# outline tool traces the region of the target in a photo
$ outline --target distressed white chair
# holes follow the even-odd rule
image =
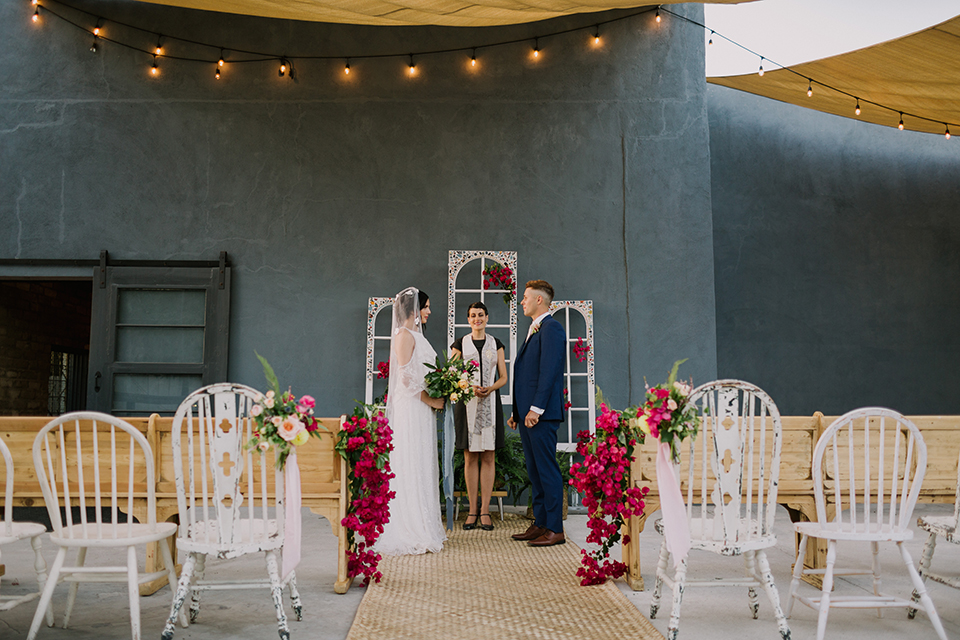
[[[12,456],[1,436],[0,439],[0,457],[3,461],[5,473],[4,508],[4,517],[0,527],[0,564],[2,564],[2,547],[28,538],[34,553],[34,567],[38,582],[38,591],[16,596],[8,596],[0,595],[0,611],[9,610],[18,605],[32,600],[40,596],[46,581],[46,565],[41,552],[41,536],[46,533],[45,525],[34,523],[13,521],[13,498],[14,468]],[[47,608],[46,616],[48,627],[53,625],[52,609]]]
[[[33,640],[50,605],[53,590],[59,582],[71,582],[63,624],[64,629],[68,626],[80,582],[125,582],[128,587],[132,639],[140,640],[139,585],[166,576],[172,588],[176,583],[176,572],[167,539],[176,533],[176,523],[156,523],[154,456],[147,439],[133,425],[112,416],[95,412],[73,412],[56,418],[41,429],[34,440],[33,458],[37,476],[53,529],[49,539],[60,548],[45,584],[27,639]],[[139,574],[136,546],[158,541],[165,569],[147,574]],[[86,566],[87,549],[103,550],[124,549],[126,563],[107,566]],[[134,523],[134,498],[147,501],[146,522]],[[77,549],[76,566],[64,567],[67,551]],[[121,509],[128,515],[125,522],[120,521]],[[66,523],[62,519],[61,504],[64,508]]]
[[[199,615],[200,591],[214,589],[269,588],[273,598],[280,637],[285,640],[290,636],[282,601],[282,589],[288,586],[297,620],[301,620],[302,608],[293,572],[285,584],[281,579],[278,562],[284,541],[284,490],[283,473],[276,469],[272,447],[269,453],[247,450],[244,445],[252,438],[254,422],[249,412],[261,394],[252,388],[238,384],[222,383],[204,387],[190,394],[180,405],[175,415],[172,433],[174,469],[180,518],[178,548],[189,554],[183,565],[180,579],[162,638],[168,640],[174,636],[176,620],[189,592],[191,598],[189,621],[195,623]],[[205,560],[208,554],[223,560],[259,552],[265,553],[267,579],[219,581],[205,580]]]
[[[774,527],[782,439],[780,415],[776,405],[765,392],[750,383],[728,379],[707,383],[693,390],[689,402],[697,404],[703,410],[703,425],[698,437],[683,444],[678,470],[684,497],[691,540],[691,552],[708,551],[723,556],[743,556],[745,575],[741,577],[693,580],[686,577],[689,557],[680,562],[672,576],[667,569],[672,563],[665,539],[661,546],[651,607],[651,618],[655,618],[659,608],[663,584],[673,589],[673,601],[667,636],[668,640],[675,640],[678,634],[681,603],[686,586],[735,586],[748,588],[748,605],[754,619],[758,618],[759,605],[757,588],[763,589],[771,603],[781,636],[785,640],[791,637],[764,549],[777,545]],[[655,523],[657,531],[663,534],[662,519]]]
[[[924,582],[927,578],[954,588],[960,589],[960,576],[955,568],[952,574],[931,571],[931,564],[938,536],[942,537],[946,542],[960,545],[960,532],[957,527],[960,522],[960,459],[958,459],[958,477],[954,512],[952,516],[920,516],[917,521],[918,526],[929,534],[922,553],[918,571]],[[920,600],[920,593],[915,590],[911,598],[915,606]],[[916,617],[916,607],[909,609],[908,614],[910,618]]]
[[[879,542],[892,542],[896,544],[919,599],[941,640],[946,640],[944,629],[909,553],[903,543],[913,538],[910,522],[925,473],[927,457],[926,447],[918,428],[901,414],[885,408],[863,408],[846,413],[827,428],[820,437],[814,450],[813,471],[817,521],[794,523],[801,538],[791,583],[787,613],[789,617],[795,600],[818,611],[817,639],[823,640],[830,608],[876,608],[880,617],[884,607],[911,607],[911,599],[881,593]],[[836,567],[838,541],[870,543],[872,553],[872,567],[868,569]],[[863,593],[847,596],[833,594],[834,578],[840,575],[872,575],[873,594]],[[826,568],[805,570],[803,562],[810,538],[827,540]],[[798,589],[802,575],[823,575],[820,598],[799,595]]]

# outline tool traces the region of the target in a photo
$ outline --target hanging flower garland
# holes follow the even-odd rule
[[[629,423],[635,416],[635,409],[619,412],[600,402],[601,415],[596,419],[596,432],[592,435],[586,430],[578,434],[577,452],[584,457],[584,461],[572,464],[570,484],[583,496],[582,501],[589,515],[587,543],[600,545],[599,549],[590,552],[581,548],[581,566],[577,572],[583,586],[601,584],[609,578],[615,579],[624,575],[628,569],[624,563],[609,559],[609,551],[621,538],[621,530],[627,518],[644,514],[644,497],[650,489],[631,486],[629,472],[638,435]],[[625,545],[629,543],[629,536],[623,536]],[[639,434],[641,443],[644,435]]]
[[[392,449],[392,431],[382,408],[369,405],[358,406],[344,424],[339,434],[335,448],[348,464],[348,480],[351,500],[341,524],[347,529],[348,549],[348,577],[364,576],[363,586],[367,586],[372,578],[378,584],[383,577],[378,568],[381,555],[371,550],[389,520],[389,503],[396,493],[389,490],[389,482],[394,476],[390,469],[389,456]]]
[[[576,342],[573,347],[573,351],[576,357],[579,362],[584,362],[587,358],[591,348],[589,343],[585,342],[582,337],[578,337]]]
[[[484,278],[483,285],[485,291],[491,288],[505,290],[503,296],[504,302],[509,305],[514,300],[516,291],[516,282],[511,269],[499,263],[494,262],[483,269],[482,274]]]

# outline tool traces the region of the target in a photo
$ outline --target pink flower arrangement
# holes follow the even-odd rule
[[[645,403],[636,409],[636,424],[643,433],[648,433],[662,442],[670,445],[673,460],[679,462],[680,445],[683,440],[698,433],[702,420],[699,409],[694,405],[688,403],[689,396],[692,391],[692,385],[676,380],[679,365],[686,359],[675,362],[666,382],[647,389]]]
[[[352,498],[341,524],[346,528],[348,541],[348,577],[364,576],[363,586],[367,585],[372,578],[378,584],[383,576],[377,568],[381,557],[371,549],[383,531],[384,526],[389,520],[389,504],[396,494],[389,489],[389,482],[394,476],[390,469],[389,456],[393,449],[392,433],[382,408],[361,404],[347,420],[339,433],[335,448],[349,465],[349,488]]]
[[[380,361],[377,366],[378,371],[377,378],[380,379],[385,379],[389,378],[389,362]]]
[[[505,291],[503,297],[505,304],[510,304],[514,299],[516,291],[516,282],[512,270],[508,267],[495,262],[484,268],[482,274],[484,278],[483,282],[485,291],[491,288]]]
[[[629,472],[637,439],[636,433],[630,428],[627,416],[600,403],[601,414],[596,421],[595,434],[583,431],[578,434],[577,452],[584,457],[583,462],[572,463],[570,484],[583,496],[582,501],[589,515],[587,543],[601,546],[595,551],[581,550],[581,566],[577,572],[582,586],[602,584],[609,578],[615,579],[625,574],[628,568],[621,562],[609,559],[609,551],[621,538],[621,530],[627,518],[644,514],[644,497],[650,489],[632,486]],[[629,537],[624,535],[624,544],[629,543]]]
[[[582,337],[578,337],[576,342],[573,347],[573,351],[575,356],[579,362],[584,362],[587,358],[590,351],[590,343],[585,343]]]
[[[250,415],[254,423],[253,435],[245,445],[247,449],[256,449],[265,453],[271,448],[276,449],[276,464],[279,469],[283,469],[287,458],[294,448],[307,443],[311,437],[320,437],[321,424],[314,416],[315,400],[312,396],[306,395],[297,400],[290,390],[281,393],[275,373],[267,361],[261,356],[257,354],[263,366],[266,379],[271,387],[250,409]]]

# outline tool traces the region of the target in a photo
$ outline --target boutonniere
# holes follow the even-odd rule
[[[533,328],[531,332],[531,335],[533,335],[539,332],[540,330],[540,323],[537,323]]]

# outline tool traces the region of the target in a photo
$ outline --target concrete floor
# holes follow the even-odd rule
[[[345,639],[364,591],[356,586],[344,595],[333,594],[336,540],[326,520],[304,511],[303,561],[298,569],[298,581],[304,605],[304,621],[290,621],[292,637],[334,640]],[[769,605],[761,593],[759,620],[753,620],[748,612],[745,588],[688,589],[680,625],[680,638],[734,638],[744,640],[780,638]],[[177,628],[176,639],[277,638],[273,607],[267,590],[206,592],[199,622],[187,629]],[[130,638],[127,592],[123,585],[82,585],[69,629],[41,627],[38,639],[62,640]],[[828,623],[827,637],[855,640],[879,640],[883,638],[937,638],[929,620],[920,612],[912,622],[902,610],[887,610],[881,620],[873,610],[833,610]],[[1,562],[7,566],[0,593],[12,595],[36,588],[29,543],[23,542],[3,548]],[[779,511],[777,525],[779,544],[767,553],[784,605],[788,591],[793,551],[792,530],[785,510]],[[641,562],[648,591],[634,593],[620,580],[620,588],[644,615],[649,615],[650,592],[660,539],[651,526],[642,536]],[[927,584],[950,639],[960,640],[960,591],[934,583]],[[158,638],[169,610],[171,593],[166,587],[152,596],[141,598],[141,621],[144,638]],[[739,575],[743,560],[697,552],[691,556],[691,575]],[[262,555],[227,562],[207,561],[207,578],[265,575]],[[33,602],[0,614],[0,640],[24,639],[36,607]],[[881,548],[885,592],[909,594],[911,590],[894,545]],[[794,640],[816,637],[816,612],[797,604],[790,622]],[[942,566],[960,569],[960,545],[940,544],[933,559]],[[839,580],[838,588],[842,593],[871,592],[870,577],[858,576]],[[568,537],[582,545],[587,532],[585,515],[571,515],[566,523]],[[841,558],[848,557],[858,566],[869,568],[869,550],[841,546]],[[57,623],[61,624],[68,587],[60,584],[55,592],[53,602]],[[952,505],[919,505],[915,515],[952,513]],[[659,617],[652,623],[665,633],[670,606],[669,594],[665,594]],[[908,547],[917,563],[925,538],[919,531]],[[56,554],[52,544],[45,542],[44,555],[49,565]],[[483,629],[477,630],[477,638],[488,638]],[[806,593],[814,593],[813,587],[803,584]],[[96,562],[92,551],[86,564]],[[478,536],[499,534],[477,531]]]

